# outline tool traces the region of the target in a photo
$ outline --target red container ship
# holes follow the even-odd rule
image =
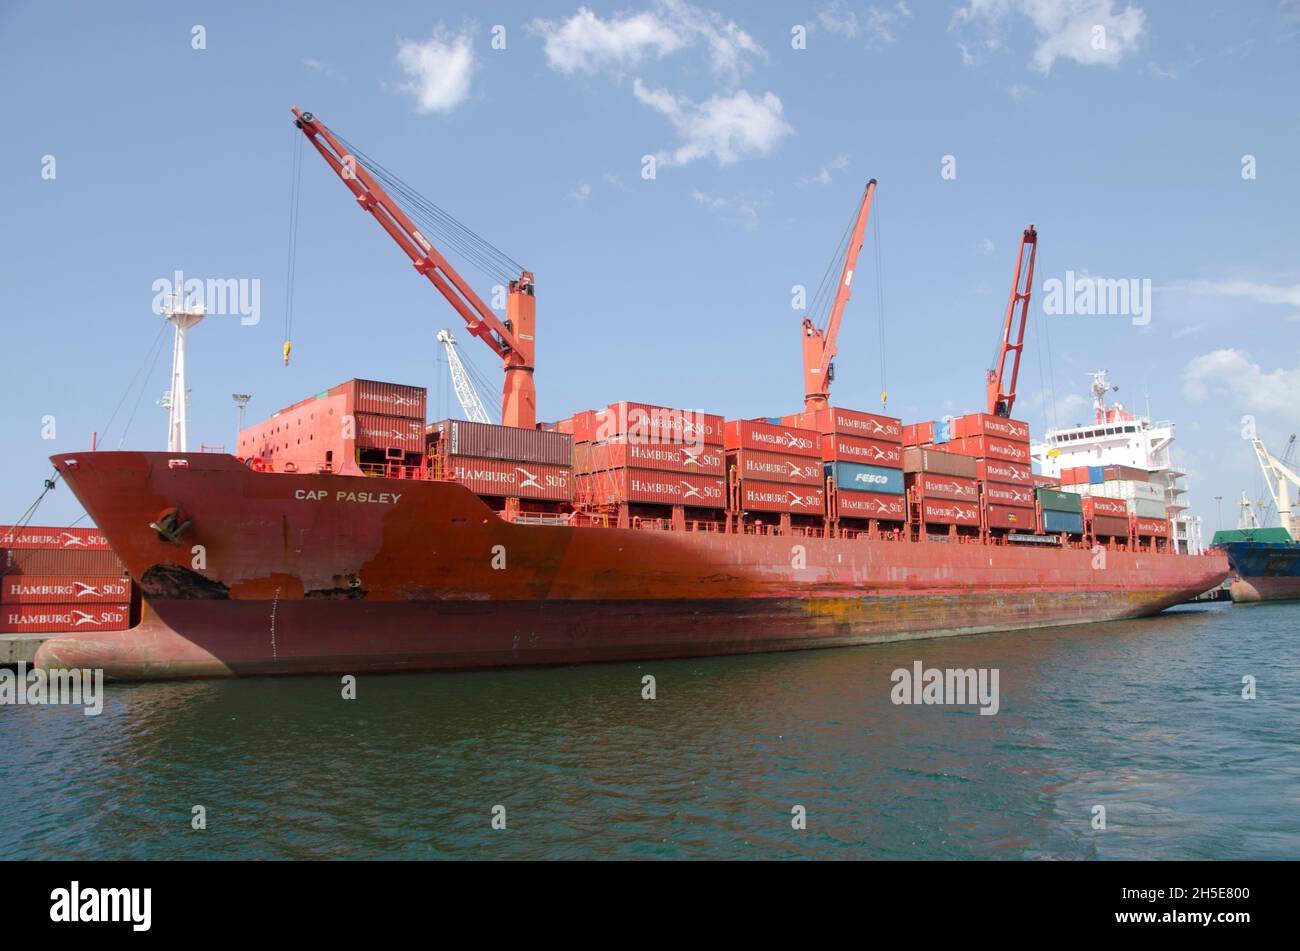
[[[141,622],[126,632],[65,634],[44,642],[36,660],[47,667],[94,666],[117,679],[483,667],[643,659],[828,647],[1099,621],[1153,614],[1211,588],[1229,574],[1223,554],[1175,555],[1159,537],[1122,534],[1097,517],[1078,534],[1045,532],[1037,503],[1009,511],[989,498],[987,483],[1008,481],[993,468],[1019,464],[1028,429],[1011,419],[1037,232],[1024,232],[998,362],[988,377],[989,412],[963,421],[953,447],[933,446],[935,427],[830,406],[836,339],[877,183],[865,187],[825,325],[802,322],[805,405],[798,419],[737,420],[638,403],[617,403],[543,428],[536,425],[533,365],[536,326],[533,274],[509,281],[504,322],[476,295],[424,235],[439,223],[408,214],[383,188],[390,174],[338,140],[312,115],[295,111],[298,126],[347,187],[504,363],[503,426],[469,433],[447,423],[427,427],[417,453],[408,422],[423,421],[423,395],[395,385],[353,380],[241,433],[239,457],[208,453],[100,452],[60,454],[52,460],[144,595]],[[894,492],[842,492],[831,472],[859,445],[870,445],[911,478]],[[637,453],[594,446],[648,445],[657,460],[664,445],[722,446],[727,458],[725,476],[642,468]],[[829,467],[816,485],[740,471],[746,457]],[[979,484],[972,502],[939,499],[920,472]],[[555,491],[527,494],[510,488],[533,480],[506,470],[537,468],[545,458]],[[383,416],[393,424],[356,432],[358,412]],[[574,453],[606,468],[575,472]]]

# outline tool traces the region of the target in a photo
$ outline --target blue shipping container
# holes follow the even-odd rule
[[[1088,466],[1089,480],[1090,484],[1099,484],[1105,482],[1104,471],[1104,467],[1098,466]]]
[[[848,462],[825,463],[825,470],[828,475],[834,472],[835,483],[839,489],[899,495],[904,494],[904,483],[902,470]]]
[[[1044,533],[1049,534],[1058,534],[1062,532],[1081,535],[1083,531],[1083,518],[1081,514],[1044,510],[1043,515]]]
[[[951,419],[944,419],[934,421],[934,427],[933,444],[938,445],[947,443],[951,441]]]

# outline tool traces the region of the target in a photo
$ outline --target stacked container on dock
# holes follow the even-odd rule
[[[825,512],[825,493],[821,462],[820,434],[812,430],[774,421],[756,420],[727,420],[724,425],[724,442],[728,472],[734,472],[735,509],[743,514],[762,513],[785,515],[822,516]]]
[[[934,533],[939,527],[950,534],[959,534],[961,529],[978,530],[980,525],[980,494],[976,460],[966,456],[950,453],[935,448],[906,447],[902,456],[907,489],[917,525],[923,526],[921,534]]]
[[[686,518],[686,509],[709,510],[701,515],[710,520],[726,505],[725,460],[722,448],[723,419],[718,415],[625,401],[611,404],[603,410],[589,410],[574,415],[566,428],[573,429],[575,478],[579,503],[589,506],[616,508],[621,517],[633,514],[631,507],[673,507],[673,517]],[[653,508],[637,509],[641,515],[659,515]]]
[[[825,477],[833,488],[828,511],[830,517],[853,524],[852,520],[903,523],[907,516],[902,467],[903,428],[900,419],[838,406],[783,417],[782,423],[818,434]]]
[[[545,502],[565,502],[573,500],[573,436],[562,432],[447,419],[427,426],[428,451],[436,476],[461,483],[481,497],[497,499],[515,499]]]
[[[108,545],[106,538],[95,529],[0,526],[0,633],[43,633],[88,629],[107,631],[124,630],[129,627],[133,589],[122,563]]]

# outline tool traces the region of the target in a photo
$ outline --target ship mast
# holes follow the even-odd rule
[[[167,451],[183,453],[187,451],[187,394],[185,374],[185,361],[188,331],[204,318],[203,304],[196,302],[187,309],[180,300],[179,293],[173,295],[163,314],[164,318],[174,326],[174,343],[168,407],[169,413]]]

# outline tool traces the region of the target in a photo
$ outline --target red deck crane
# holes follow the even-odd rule
[[[425,236],[356,156],[310,112],[303,112],[296,107],[292,109],[298,127],[352,193],[362,209],[370,213],[410,259],[415,269],[432,283],[462,317],[470,333],[484,341],[502,360],[505,373],[502,400],[502,420],[505,425],[531,429],[536,427],[536,396],[534,379],[535,331],[534,275],[526,269],[509,282],[506,301],[508,319],[503,323]]]
[[[999,352],[994,364],[987,374],[987,413],[1009,418],[1016,398],[1016,387],[1032,288],[1032,282],[1037,243],[1037,234],[1032,223],[1023,233],[1019,247],[1011,295],[1004,322]],[[1011,341],[1012,325],[1018,303],[1020,307],[1018,326],[1015,342]],[[1007,359],[1014,353],[1008,385],[1003,385]],[[1026,252],[1029,260],[1026,267]]]
[[[817,328],[808,316],[802,321],[805,400],[805,413],[828,408],[829,392],[833,376],[833,361],[836,354],[836,340],[843,313],[851,293],[851,283],[865,235],[872,200],[877,182],[872,178],[866,185],[846,251],[837,292],[824,331]]]

